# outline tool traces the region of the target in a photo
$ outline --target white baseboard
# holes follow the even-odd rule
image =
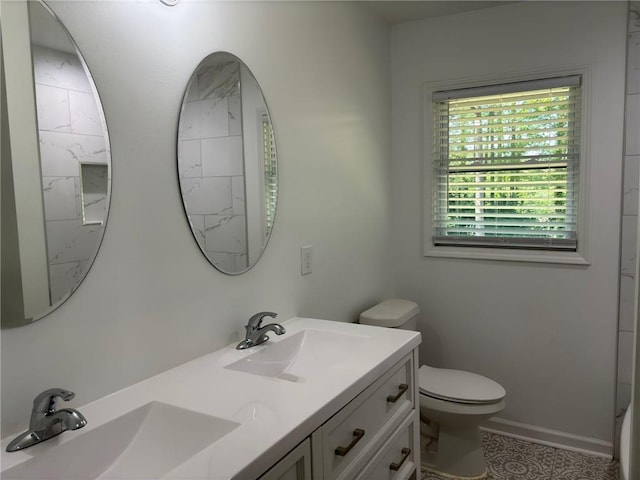
[[[503,419],[497,417],[493,417],[483,424],[482,430],[489,432],[555,447],[608,458],[612,458],[614,453],[614,446],[612,442],[608,442],[593,438],[575,435],[560,431],[544,428]]]

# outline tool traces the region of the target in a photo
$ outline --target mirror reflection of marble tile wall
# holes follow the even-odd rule
[[[98,222],[92,225],[83,225],[81,199],[80,163],[100,164],[107,168],[107,155],[103,125],[93,92],[82,65],[76,55],[39,46],[32,45],[35,77],[41,164],[43,187],[51,296],[51,302],[55,303],[71,291],[85,273],[102,237],[106,215],[107,187],[102,198],[94,198],[93,213]]]
[[[618,369],[616,397],[616,433],[615,437],[617,451],[622,419],[631,399],[634,326],[634,297],[637,279],[635,278],[638,219],[640,156],[640,138],[637,133],[640,129],[640,1],[631,1],[629,5],[626,99],[625,130],[624,186],[623,195],[620,288],[618,334]]]
[[[182,113],[179,152],[179,175],[186,212],[201,249],[218,265],[225,271],[241,271],[247,268],[247,241],[241,104],[239,84],[240,72],[238,62],[229,62],[224,64],[204,68],[190,86]]]

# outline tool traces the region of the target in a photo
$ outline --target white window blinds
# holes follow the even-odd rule
[[[443,245],[522,248],[575,251],[577,247],[578,171],[580,154],[581,110],[581,75],[433,93],[435,185],[433,203],[434,245]]]
[[[273,226],[275,217],[277,196],[277,163],[274,134],[272,125],[268,115],[264,114],[261,118],[262,128],[262,141],[264,164],[264,182],[265,200],[264,204],[265,224],[265,237],[268,237]]]

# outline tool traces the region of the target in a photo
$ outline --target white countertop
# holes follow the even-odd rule
[[[5,438],[0,444],[2,451],[1,463],[3,471],[28,460],[45,449],[64,443],[149,402],[156,401],[240,423],[238,427],[194,456],[164,477],[174,479],[230,479],[247,480],[256,478],[287,453],[383,373],[420,344],[420,334],[416,332],[305,318],[293,318],[283,323],[288,332],[280,337],[270,333],[271,339],[265,344],[242,351],[236,350],[234,344],[167,371],[76,409],[86,417],[88,425],[79,430],[66,432],[37,446],[9,454],[5,450],[11,438]],[[351,352],[345,352],[346,360],[326,369],[325,373],[295,382],[229,370],[225,366],[282,340],[303,329],[321,330],[367,337]],[[30,406],[32,399],[25,399],[25,404]],[[52,386],[43,384],[42,391]]]

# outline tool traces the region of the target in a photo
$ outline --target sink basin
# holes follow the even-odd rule
[[[347,365],[349,358],[354,356],[357,345],[365,341],[367,337],[363,336],[309,329],[305,329],[279,341],[267,343],[254,353],[224,367],[233,370],[266,377],[272,377],[295,382],[301,382],[315,374],[321,374],[326,375],[330,368],[343,368]]]
[[[211,444],[236,428],[240,424],[158,402],[151,402],[92,430],[64,443],[45,448],[46,442],[30,448],[24,453],[33,453],[34,457],[2,473],[2,480],[17,479],[139,479],[159,479]]]

